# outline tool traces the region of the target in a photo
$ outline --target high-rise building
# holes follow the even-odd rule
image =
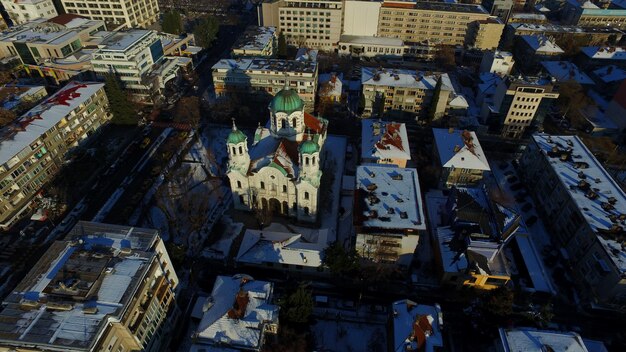
[[[173,328],[180,315],[175,299],[179,281],[164,244],[156,230],[79,221],[64,240],[53,243],[13,292],[4,300],[0,318],[0,351],[61,351],[76,352],[99,351],[163,351],[169,343]]]
[[[104,84],[72,82],[12,123],[0,129],[0,228],[6,229],[16,222],[26,210],[41,187],[52,179],[64,162],[64,156],[67,151],[95,132],[98,128],[109,120],[108,101],[104,91]]]
[[[153,24],[158,20],[159,13],[159,8],[157,0],[60,0],[62,6],[66,14],[77,14],[92,19],[105,21],[109,29],[134,28],[145,28]]]
[[[0,2],[6,11],[14,26],[15,25],[21,24],[40,18],[51,18],[57,16],[57,11],[52,0],[0,0]]]

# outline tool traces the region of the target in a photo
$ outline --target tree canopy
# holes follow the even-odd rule
[[[163,15],[162,30],[167,33],[175,34],[177,35],[182,33],[182,21],[181,16],[179,12],[175,10],[170,10]]]
[[[327,266],[332,273],[342,276],[347,275],[354,274],[360,270],[359,257],[357,253],[354,249],[346,250],[339,242],[335,242],[324,250],[324,257],[323,261],[325,266]]]
[[[281,32],[278,37],[277,44],[278,57],[281,58],[287,58],[288,53],[286,39],[283,33]]]
[[[196,44],[206,49],[210,47],[215,39],[219,30],[219,22],[216,17],[209,15],[199,20],[199,21],[194,28],[193,32],[195,37]]]
[[[189,123],[193,128],[197,128],[199,125],[201,116],[200,111],[200,99],[196,96],[191,96],[189,97],[183,97],[177,102],[174,118],[176,122]]]
[[[109,103],[110,110],[113,115],[111,122],[115,124],[124,125],[129,125],[136,124],[138,120],[137,116],[137,112],[134,105],[129,101],[128,93],[124,91],[122,84],[114,74],[108,74],[105,79],[105,90]]]
[[[312,313],[314,304],[311,291],[306,289],[302,284],[297,289],[284,300],[280,303],[281,309],[281,319],[285,319],[286,321],[298,324],[307,323]]]

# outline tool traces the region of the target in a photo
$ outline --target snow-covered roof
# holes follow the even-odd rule
[[[519,351],[530,352],[542,352],[547,350],[546,347],[551,351],[558,352],[589,352],[579,334],[572,332],[568,332],[541,330],[537,330],[532,328],[521,328],[505,329],[501,328],[499,331],[501,342],[505,352],[515,352]]]
[[[333,73],[325,73],[323,74],[319,74],[318,80],[318,84],[320,92],[319,94],[325,96],[342,96],[342,86],[343,74],[341,73],[337,74]]]
[[[626,253],[621,244],[611,236],[610,230],[616,226],[622,226],[619,219],[620,215],[626,214],[626,194],[591,152],[577,136],[552,136],[545,134],[534,134],[533,140],[561,182],[569,192],[571,199],[575,202],[584,218],[594,232],[598,233],[598,239],[615,265],[622,273],[626,272]],[[561,161],[562,155],[569,155],[566,161]]]
[[[67,237],[78,241],[58,241],[54,243],[12,293],[4,301],[5,308],[0,312],[0,334],[8,345],[27,346],[40,345],[45,350],[93,350],[99,336],[107,326],[108,319],[121,319],[121,314],[132,300],[134,292],[149,269],[151,261],[156,259],[157,254],[153,247],[158,235],[156,230],[83,222],[79,222]],[[36,307],[32,309],[20,309],[24,304]],[[121,255],[122,250],[131,252]],[[68,272],[73,279],[67,280]]]
[[[274,27],[253,26],[249,26],[243,34],[241,34],[233,46],[233,50],[253,50],[262,51],[266,47],[274,40],[276,28]]]
[[[236,275],[231,277],[227,276],[217,276],[210,298],[208,297],[203,306],[204,314],[198,326],[196,345],[219,345],[225,348],[231,347],[247,349],[260,349],[263,335],[263,325],[270,323],[278,324],[278,307],[271,304],[273,293],[273,283],[255,280],[251,277],[246,275]]]
[[[367,36],[345,35],[341,35],[339,42],[342,43],[361,45],[373,45],[391,47],[389,46],[403,47],[404,43],[402,39],[397,38],[374,36]]]
[[[42,135],[68,115],[76,108],[90,98],[100,89],[105,85],[101,83],[85,82],[70,82],[62,89],[23,115],[12,124],[4,126],[0,131],[0,165],[4,164],[35,141]]]
[[[475,132],[450,129],[439,129],[433,128],[434,139],[442,167],[449,168],[458,168],[478,170],[491,171],[489,164]]]
[[[590,85],[594,84],[593,80],[585,73],[579,70],[577,66],[569,61],[542,61],[541,63],[548,73],[558,81],[564,82],[569,81],[575,81],[582,85]]]
[[[380,69],[365,67],[361,68],[361,85],[387,86],[411,88],[427,90],[435,89],[438,80],[442,79],[442,90],[454,91],[453,86],[447,73],[432,74],[428,75],[419,71],[400,69]]]
[[[436,230],[436,235],[438,242],[438,246],[441,257],[441,264],[444,273],[458,273],[467,271],[468,266],[468,260],[465,250],[460,251],[454,250],[450,244],[454,242],[457,236],[455,231],[449,226],[439,227]]]
[[[129,29],[131,30],[117,32],[112,36],[102,41],[100,50],[107,51],[124,51],[126,50],[139,41],[153,32],[151,30],[137,29]]]
[[[317,60],[318,50],[311,49],[307,48],[299,48],[296,54],[295,59],[296,61],[305,62],[316,62]]]
[[[513,19],[530,20],[534,20],[547,21],[547,19],[545,15],[536,13],[513,13],[510,18]]]
[[[354,220],[355,224],[364,228],[394,230],[403,231],[407,229],[414,230],[426,230],[426,223],[419,184],[417,170],[410,168],[400,168],[394,165],[368,164],[358,166],[356,172],[356,182]]]
[[[541,35],[542,36],[532,35],[521,35],[522,40],[536,53],[541,53],[560,54],[564,52],[560,47],[548,39],[548,37]]]
[[[626,80],[626,70],[614,65],[607,65],[593,71],[593,74],[605,83],[618,82],[622,82],[620,81]]]
[[[457,95],[448,103],[449,107],[454,108],[461,109],[465,109],[469,108],[469,104],[466,99],[463,95]]]
[[[592,46],[581,48],[581,52],[588,57],[592,59],[598,59],[621,60],[626,60],[626,48],[622,47],[607,47]]]
[[[251,230],[247,229],[245,233],[238,253],[236,257],[236,262],[255,264],[273,263],[280,264],[295,265],[318,268],[322,263],[323,250],[327,247],[327,230],[320,231],[316,238],[307,238],[300,234],[284,232],[278,232]]]
[[[361,159],[366,160],[397,159],[402,160],[411,160],[408,137],[405,124],[403,123],[383,121],[375,119],[362,119],[362,130]]]
[[[223,70],[232,71],[236,70],[243,71],[269,71],[286,72],[309,73],[311,74],[315,72],[317,65],[317,61],[305,61],[273,59],[251,58],[244,58],[240,59],[222,59],[212,66],[212,70]]]
[[[393,351],[408,351],[407,346],[412,351],[420,351],[431,352],[443,348],[443,338],[439,321],[440,311],[434,306],[424,305],[420,305],[410,300],[406,299],[397,301],[392,304],[393,314]]]

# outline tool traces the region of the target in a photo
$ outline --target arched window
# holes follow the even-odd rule
[[[265,189],[265,184],[262,180],[260,183],[260,187],[261,189]]]
[[[309,199],[309,192],[305,192],[304,195],[304,199],[307,200]]]
[[[316,159],[317,158],[313,157],[311,159],[311,164],[314,165],[315,165]]]
[[[239,188],[239,190],[242,186],[241,182],[239,181],[237,181],[237,188]]]
[[[307,165],[308,167],[309,163],[309,157],[305,157],[305,165]]]
[[[285,185],[282,186],[283,193],[287,193],[287,186]]]
[[[232,154],[235,155],[236,155],[236,148],[234,147],[232,147]]]
[[[280,123],[281,128],[285,128],[286,123],[285,119],[282,119]]]
[[[243,154],[243,151],[242,146],[239,146],[239,154]]]
[[[291,119],[293,120],[292,121],[291,124],[294,129],[296,128],[296,123],[297,121],[295,117]]]

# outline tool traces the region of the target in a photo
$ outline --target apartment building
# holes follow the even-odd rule
[[[63,164],[65,153],[95,132],[98,128],[109,120],[108,101],[104,91],[104,84],[92,83],[71,82],[62,89],[29,111],[13,123],[5,126],[0,131],[0,229],[7,229],[19,219],[21,214],[25,213],[42,186],[51,180]]]
[[[540,214],[544,217],[553,243],[564,252],[563,256],[576,274],[572,276],[578,289],[578,296],[587,303],[592,302],[622,311],[626,309],[626,253],[623,246],[626,211],[626,195],[593,154],[577,136],[553,136],[545,134],[535,134],[521,159],[519,169],[534,199]]]
[[[406,127],[405,123],[400,123],[388,121],[382,121],[375,119],[362,119],[361,152],[361,163],[364,164],[392,164],[402,168],[406,167],[409,160],[411,160],[411,154]]]
[[[277,27],[280,33],[284,35],[288,44],[298,47],[305,47],[328,51],[334,49],[341,35],[343,14],[343,0],[277,0],[275,1],[262,3],[259,12],[259,25]]]
[[[515,62],[512,53],[504,51],[496,50],[494,51],[486,51],[483,56],[479,70],[480,73],[486,72],[499,74],[505,76],[510,74],[514,66]]]
[[[453,97],[454,89],[447,73],[436,73],[426,74],[418,71],[394,69],[379,69],[363,67],[361,81],[364,100],[364,109],[362,117],[385,116],[419,118],[424,118],[429,115],[435,119],[444,115],[449,101]]]
[[[170,59],[165,57],[163,42],[157,32],[143,29],[133,29],[126,31],[116,32],[104,39],[97,50],[93,52],[91,62],[97,78],[103,80],[107,74],[112,73],[119,77],[125,88],[137,100],[148,102],[153,102],[161,98],[160,94],[168,80],[175,78],[180,68],[176,58]]]
[[[76,352],[99,351],[163,351],[169,342],[180,313],[175,300],[179,281],[164,244],[156,230],[125,226],[80,221],[63,240],[54,242],[10,295],[3,301],[3,308],[0,312],[0,350],[11,351],[63,351]]]
[[[499,17],[502,21],[506,22],[508,19],[514,4],[514,0],[482,0],[481,4],[491,15]]]
[[[380,10],[383,2],[378,0],[344,0],[343,26],[342,35],[353,36],[358,36],[375,37],[378,32],[378,23]]]
[[[276,47],[276,28],[272,27],[267,27],[249,26],[243,34],[242,33],[235,43],[232,48],[232,57],[272,57],[275,55]]]
[[[66,14],[77,14],[95,20],[100,20],[105,21],[111,30],[115,29],[146,28],[157,21],[160,13],[157,0],[59,0]]]
[[[518,67],[523,72],[527,74],[537,74],[541,67],[541,62],[546,61],[558,61],[564,52],[561,48],[547,37],[546,36],[522,35],[516,38],[515,45],[513,49],[513,54],[518,60]]]
[[[554,84],[555,80],[551,77],[509,76],[503,79],[496,75],[484,73],[480,75],[481,81],[478,87],[477,102],[482,106],[481,117],[484,123],[489,125],[493,132],[499,132],[504,138],[521,138],[525,133],[542,125],[544,118],[552,104],[559,95]]]
[[[488,161],[477,137],[475,132],[465,130],[445,129],[441,129],[433,128],[434,142],[434,160],[438,161],[439,165],[442,169],[441,182],[442,187],[448,188],[452,186],[476,186],[482,181],[484,174],[491,171]]]
[[[611,27],[619,29],[626,29],[626,4],[619,1],[611,1],[604,7],[600,7],[590,1],[578,0],[569,0],[565,2],[561,11],[561,18],[564,23],[569,24],[587,27]]]
[[[421,234],[426,230],[426,223],[418,179],[417,170],[410,168],[400,168],[395,165],[371,165],[358,166],[356,172],[356,182],[353,219],[356,235],[356,250],[361,257],[376,263],[397,265],[405,268],[410,265]]]
[[[475,21],[469,24],[468,28],[466,44],[469,48],[483,50],[494,50],[498,48],[504,28],[503,22],[498,18],[487,18],[487,19]]]
[[[258,99],[269,102],[270,98],[287,86],[291,89],[296,91],[304,103],[306,112],[312,112],[314,105],[318,81],[318,67],[315,61],[300,60],[256,59],[223,59],[219,61],[212,67],[212,71],[215,93],[218,99],[234,95]]]
[[[491,47],[483,47],[483,45],[491,45],[492,39],[486,40],[474,34],[468,34],[470,24],[476,21],[483,21],[492,17],[481,5],[437,2],[417,2],[385,1],[381,7],[378,25],[378,36],[398,38],[404,41],[407,45],[418,44],[426,41],[433,45],[466,45],[480,49],[491,49]],[[493,32],[482,35],[500,39],[502,32],[492,27]]]
[[[621,41],[624,33],[618,29],[609,27],[583,27],[571,25],[562,25],[550,23],[509,23],[505,31],[505,35],[503,39],[503,46],[508,47],[513,45],[514,36],[526,35],[543,36],[548,37],[558,45],[564,45],[573,41],[583,46],[604,45],[608,43],[617,43]]]
[[[51,18],[58,15],[57,11],[52,0],[0,0],[0,4],[3,6],[14,25],[18,25],[40,18]]]

